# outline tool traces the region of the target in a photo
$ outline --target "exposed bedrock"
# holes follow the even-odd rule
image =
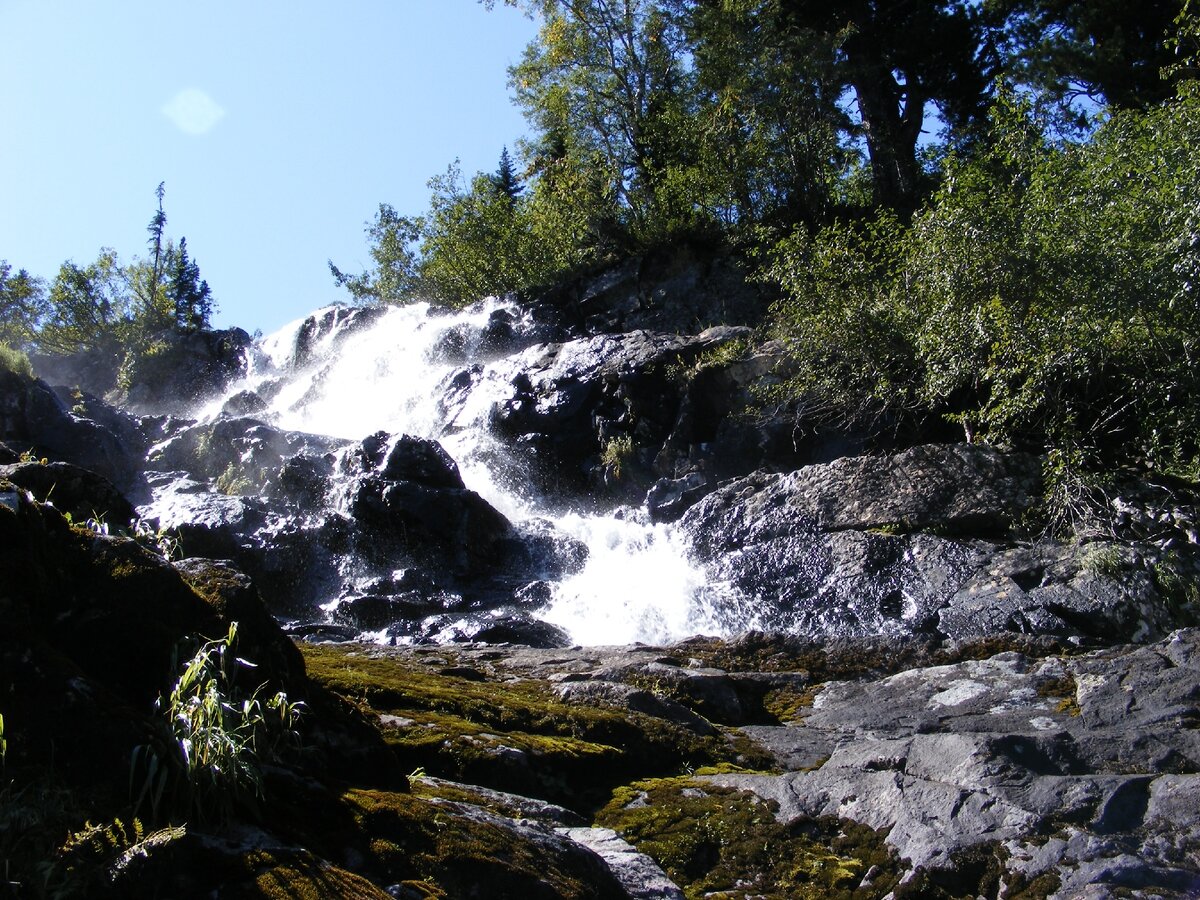
[[[1200,889],[1196,850],[1200,843],[1200,632],[1186,629],[1147,647],[1120,647],[1081,657],[1037,659],[1011,652],[983,660],[908,670],[877,681],[828,683],[786,724],[745,729],[789,771],[780,775],[717,775],[712,783],[747,790],[776,803],[775,815],[781,822],[837,815],[884,831],[888,844],[915,867],[951,868],[973,848],[1000,846],[1005,880],[1027,883],[1048,874],[1058,881],[1056,896],[1115,896],[1122,889],[1160,896],[1194,896]]]
[[[690,509],[681,521],[707,574],[710,599],[736,628],[765,628],[812,636],[849,637],[882,634],[925,634],[957,641],[1009,632],[1058,635],[1109,642],[1155,638],[1195,620],[1194,593],[1180,588],[1196,578],[1195,545],[1183,531],[1170,538],[1142,539],[1112,530],[1085,543],[1055,541],[1023,527],[1041,498],[1038,460],[969,444],[918,446],[893,455],[850,457],[785,473],[757,473],[725,484]]]

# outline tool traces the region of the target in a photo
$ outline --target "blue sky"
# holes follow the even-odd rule
[[[215,322],[268,331],[342,296],[330,278],[325,260],[332,258],[343,270],[360,271],[369,261],[362,226],[382,201],[407,214],[423,212],[428,196],[426,182],[458,157],[465,173],[494,169],[503,145],[513,146],[527,129],[510,100],[506,72],[535,34],[536,24],[501,4],[490,13],[474,0],[289,0],[208,0],[202,3],[124,0],[0,0],[0,259],[50,279],[66,258],[85,265],[108,245],[126,261],[143,253],[157,183],[166,182],[167,234],[187,241],[220,306]]]

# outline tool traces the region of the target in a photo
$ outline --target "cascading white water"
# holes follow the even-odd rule
[[[590,556],[581,571],[553,586],[552,602],[536,615],[566,630],[578,644],[674,641],[697,633],[722,634],[723,630],[702,599],[703,574],[688,561],[683,537],[670,526],[650,524],[638,510],[624,509],[613,514],[551,513],[492,437],[486,424],[493,403],[511,391],[501,364],[477,359],[477,341],[492,314],[506,304],[492,299],[455,314],[432,314],[426,303],[388,309],[372,325],[339,335],[338,315],[323,311],[333,322],[324,333],[310,337],[306,364],[297,370],[291,357],[303,319],[261,340],[245,380],[231,387],[229,395],[249,389],[270,397],[268,410],[260,415],[280,428],[355,440],[379,431],[438,440],[458,465],[465,483],[513,522],[539,517],[587,546]],[[449,422],[442,402],[447,380],[466,364],[482,365],[468,394]],[[461,338],[454,363],[447,361],[443,346],[452,334]],[[215,416],[226,398],[218,399],[201,413],[201,418]]]

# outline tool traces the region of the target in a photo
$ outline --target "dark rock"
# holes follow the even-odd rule
[[[927,633],[960,641],[1009,633],[1049,634],[1107,641],[1154,638],[1189,620],[1190,611],[1163,602],[1156,570],[1144,561],[1121,566],[1106,560],[1121,558],[1120,548],[1066,546],[1048,540],[1014,547],[1013,528],[1037,500],[1038,470],[1035,460],[968,445],[928,445],[892,455],[849,458],[784,474],[759,473],[727,483],[688,510],[682,521],[710,581],[709,595],[727,622],[824,637]]]
[[[572,642],[568,633],[557,626],[532,618],[510,616],[500,621],[482,628],[471,635],[471,640],[491,644],[514,644],[542,648],[554,648],[571,646]]]
[[[398,547],[424,563],[442,562],[459,575],[484,574],[500,560],[501,541],[509,535],[512,527],[505,518],[475,493],[464,488],[431,487],[414,481],[391,481],[375,476],[366,476],[356,489],[351,506],[353,517],[372,546],[359,546],[365,554],[388,553],[387,547]]]
[[[327,354],[348,336],[373,325],[388,310],[385,305],[368,307],[350,307],[336,306],[327,308],[305,319],[297,331],[288,364],[294,369],[300,369],[314,362],[318,356]]]
[[[242,329],[232,328],[223,330],[207,330],[183,334],[172,331],[157,335],[155,350],[127,358],[123,368],[127,386],[121,399],[122,405],[131,411],[146,413],[185,413],[204,399],[220,392],[245,371],[245,355],[251,344],[250,336]]]
[[[140,442],[128,444],[117,434],[89,419],[73,414],[56,394],[44,382],[30,379],[9,371],[0,371],[0,439],[24,452],[31,451],[34,457],[46,457],[87,468],[109,479],[119,490],[129,493],[135,491],[141,483]],[[128,437],[131,432],[121,429]]]
[[[531,309],[536,319],[570,328],[577,333],[621,332],[642,329],[687,333],[718,323],[740,325],[756,324],[764,311],[768,299],[756,285],[749,284],[739,263],[734,258],[701,244],[679,245],[637,256],[531,298]]]
[[[92,519],[99,526],[106,526],[115,531],[128,527],[134,517],[133,507],[109,480],[86,469],[64,462],[26,462],[0,466],[0,477],[28,490],[40,501],[53,503],[54,507],[69,515],[77,525]]]
[[[285,499],[298,506],[309,509],[319,508],[324,504],[330,488],[333,469],[333,461],[330,454],[318,457],[303,454],[287,460],[280,467],[278,477],[267,485],[270,496]]]
[[[253,391],[245,390],[237,393],[227,399],[221,408],[221,416],[227,418],[251,416],[259,415],[268,409],[268,404],[259,394]]]
[[[434,488],[461,489],[465,487],[456,464],[439,444],[433,441],[402,435],[389,450],[380,470],[381,476],[385,479],[396,481],[411,481]]]
[[[693,505],[713,490],[716,486],[712,479],[700,472],[691,472],[681,478],[671,479],[659,479],[646,495],[645,505],[652,522],[672,522],[677,520]]]
[[[687,365],[702,353],[749,333],[743,329],[722,328],[691,337],[645,331],[599,335],[562,344],[538,345],[505,362],[511,386],[509,396],[494,406],[491,426],[522,456],[541,485],[578,491],[587,486],[604,488],[612,497],[640,497],[651,484],[653,460],[677,423],[681,389],[671,370]]]

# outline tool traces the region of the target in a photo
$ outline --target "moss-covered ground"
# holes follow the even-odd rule
[[[677,773],[725,761],[754,767],[765,762],[748,742],[730,734],[700,735],[672,722],[639,713],[564,703],[549,684],[531,679],[488,679],[477,671],[454,666],[428,667],[416,657],[377,652],[371,648],[340,645],[310,645],[303,648],[308,674],[318,683],[358,702],[379,716],[386,739],[409,771],[421,770],[435,776],[540,798],[583,812],[605,805],[613,789],[636,778]]]
[[[657,861],[690,898],[789,900],[882,897],[897,886],[902,868],[884,843],[884,836],[864,826],[832,819],[816,819],[786,826],[775,820],[773,805],[751,794],[716,786],[688,777],[641,781],[616,790],[611,801],[597,816],[597,823],[616,830]]]

